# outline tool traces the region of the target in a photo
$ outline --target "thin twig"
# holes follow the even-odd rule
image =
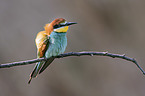
[[[145,73],[143,69],[142,69],[134,58],[132,58],[125,56],[125,54],[122,55],[118,54],[114,54],[106,52],[71,52],[67,53],[61,54],[57,56],[54,57],[56,58],[60,58],[72,56],[82,56],[87,55],[92,56],[96,55],[101,56],[106,56],[114,58],[118,58],[133,62],[134,63],[135,63],[138,68],[139,68],[142,73],[143,71],[144,76],[145,74]],[[23,61],[10,63],[5,64],[1,64],[0,67],[1,68],[7,68],[15,66],[26,65],[34,63],[41,61],[45,61],[48,59],[44,58],[37,58],[39,59],[35,59]]]

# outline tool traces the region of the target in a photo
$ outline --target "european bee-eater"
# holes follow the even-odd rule
[[[77,24],[74,22],[68,22],[64,19],[62,18],[58,18],[56,19],[50,23],[45,25],[44,28],[45,30],[38,33],[36,38],[35,40],[37,48],[37,58],[45,57],[46,58],[50,58],[46,61],[42,61],[37,63],[34,68],[31,74],[30,75],[30,80],[29,78],[28,85],[31,81],[33,77],[34,79],[37,75],[39,72],[39,74],[43,72],[52,62],[55,58],[52,56],[56,56],[63,53],[65,51],[67,44],[66,31],[67,33],[68,27],[69,26],[73,24]]]

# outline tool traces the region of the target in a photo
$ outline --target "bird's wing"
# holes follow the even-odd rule
[[[39,58],[44,57],[44,55],[46,51],[49,46],[49,37],[46,33],[45,35],[45,31],[40,31],[42,32],[39,32],[36,38],[36,40],[35,40],[38,51],[37,49],[37,57]]]

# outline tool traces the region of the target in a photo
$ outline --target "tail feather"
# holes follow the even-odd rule
[[[54,57],[50,57],[43,65],[39,72],[39,74],[43,72],[53,61],[55,58]]]
[[[29,85],[32,79],[32,77],[30,77],[28,83]]]
[[[54,57],[50,57],[47,61],[42,61],[37,63],[34,68],[30,75],[30,77],[28,83],[29,85],[31,82],[32,78],[35,78],[39,72],[39,75],[41,73],[52,63],[55,58]],[[43,66],[42,67],[42,65],[43,65]]]
[[[30,75],[30,80],[29,78],[28,84],[30,84],[30,83],[33,77],[34,79],[37,75],[44,62],[45,61],[40,61],[42,62],[38,62],[35,66],[33,70]]]

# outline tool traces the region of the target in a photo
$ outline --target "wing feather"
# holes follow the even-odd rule
[[[44,57],[44,55],[46,51],[49,46],[49,37],[46,33],[45,31],[40,31],[42,32],[39,32],[37,36],[35,42],[36,42],[37,50],[38,48],[37,53],[37,57],[39,58]]]

